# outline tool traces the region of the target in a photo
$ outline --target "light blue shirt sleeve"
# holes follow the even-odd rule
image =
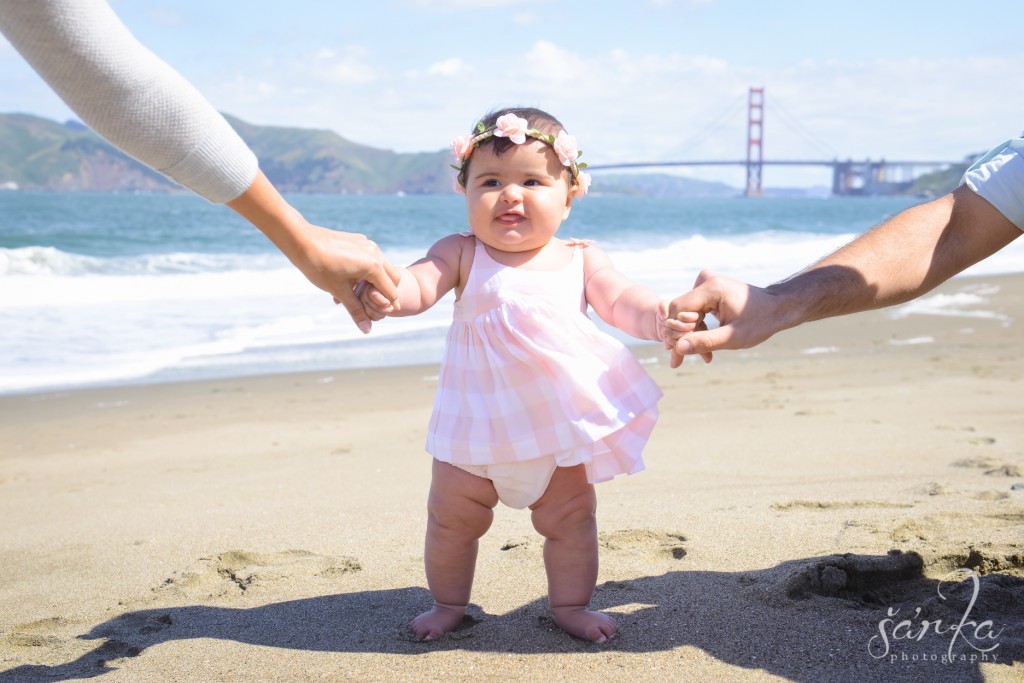
[[[1021,137],[1013,138],[990,151],[973,164],[965,173],[960,184],[966,185],[990,203],[1020,229],[1024,231],[1024,133]]]

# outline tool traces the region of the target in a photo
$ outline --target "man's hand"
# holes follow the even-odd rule
[[[765,290],[713,272],[705,270],[698,275],[693,290],[673,300],[669,308],[669,317],[695,326],[692,331],[683,333],[675,340],[670,361],[670,367],[677,368],[687,354],[700,354],[709,363],[712,358],[712,353],[717,350],[750,348],[764,341],[784,328],[777,314],[780,304],[777,297],[770,294]],[[719,320],[720,326],[709,330],[703,323],[703,315],[709,313]],[[701,316],[699,320],[694,318],[695,313]]]

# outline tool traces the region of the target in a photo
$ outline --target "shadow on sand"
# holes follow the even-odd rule
[[[473,605],[467,627],[432,643],[415,642],[404,627],[405,621],[431,604],[428,592],[418,587],[323,596],[240,609],[195,605],[128,612],[99,625],[79,638],[100,641],[93,651],[59,666],[24,665],[0,673],[0,683],[101,677],[117,666],[131,667],[128,659],[164,642],[195,638],[222,639],[248,644],[306,651],[417,654],[436,649],[528,653],[619,651],[633,653],[668,651],[681,646],[693,646],[720,660],[739,667],[761,670],[795,681],[982,681],[981,662],[1009,665],[1024,660],[1024,579],[997,573],[982,575],[964,571],[939,580],[924,577],[921,556],[893,551],[884,556],[838,555],[790,561],[769,569],[739,573],[679,571],[598,586],[592,606],[618,615],[620,634],[603,647],[575,639],[558,630],[546,616],[546,602],[540,599],[501,616],[485,614]]]

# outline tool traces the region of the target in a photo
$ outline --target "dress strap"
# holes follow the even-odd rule
[[[474,242],[474,250],[473,259],[463,291],[464,293],[472,287],[474,292],[478,286],[478,284],[488,279],[493,271],[501,265],[499,264],[490,257],[483,242],[472,234],[472,232],[465,232],[459,234],[472,238]]]
[[[594,240],[573,238],[571,236],[566,242],[566,246],[580,249],[585,248],[591,246],[594,242]]]

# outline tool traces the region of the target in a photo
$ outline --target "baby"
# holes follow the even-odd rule
[[[598,575],[595,483],[644,469],[641,452],[655,424],[661,391],[624,345],[597,328],[587,315],[588,305],[606,322],[640,339],[666,341],[694,327],[665,319],[666,305],[651,289],[630,282],[600,249],[584,241],[556,239],[556,232],[590,184],[575,140],[554,117],[538,109],[493,111],[451,146],[458,160],[458,187],[465,191],[470,231],[445,237],[431,247],[424,258],[403,269],[396,306],[365,282],[356,290],[372,319],[421,313],[454,288],[456,300],[426,445],[433,458],[425,548],[426,577],[435,605],[411,621],[410,628],[423,639],[433,639],[457,628],[469,603],[479,539],[489,529],[498,500],[516,509],[529,508],[534,527],[545,539],[543,555],[547,575],[549,605],[554,622],[573,636],[603,644],[617,632],[614,618],[588,608]]]

